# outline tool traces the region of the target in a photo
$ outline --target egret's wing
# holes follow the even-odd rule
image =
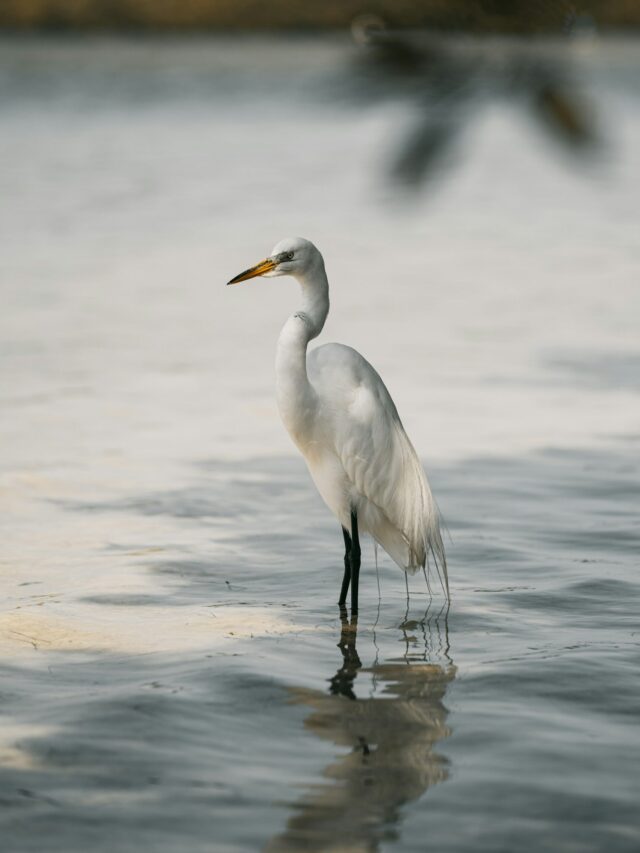
[[[430,553],[434,558],[437,569],[442,572],[443,585],[448,589],[445,554],[440,532],[439,515],[420,461],[403,427],[392,399],[382,380],[373,367],[356,351],[348,347],[332,344],[315,351],[319,356],[322,384],[331,383],[330,397],[334,402],[332,416],[334,448],[349,481],[355,489],[380,510],[393,529],[386,532],[383,537],[388,539],[391,550],[380,539],[380,544],[408,571],[424,567]],[[397,540],[400,536],[404,546],[402,559],[398,555]]]

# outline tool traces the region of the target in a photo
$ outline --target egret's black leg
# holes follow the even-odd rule
[[[351,516],[351,548],[350,552],[351,574],[351,604],[352,616],[358,612],[358,591],[359,573],[361,561],[361,553],[358,532],[358,528],[357,513],[352,509]]]
[[[344,573],[339,601],[339,605],[344,606],[351,579],[351,553],[352,541],[349,533],[343,526],[342,528],[345,546],[344,567]]]

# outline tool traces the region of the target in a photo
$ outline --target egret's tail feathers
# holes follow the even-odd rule
[[[430,542],[424,537],[418,552],[412,547],[404,534],[386,519],[375,525],[374,537],[376,541],[394,561],[399,567],[409,574],[414,574],[420,569],[424,569],[429,573],[434,566],[445,597],[449,599],[449,587],[446,557],[439,528]]]
[[[413,573],[419,568],[430,568],[431,557],[445,596],[449,599],[449,588],[446,555],[441,533],[441,523],[440,514],[432,494],[421,462],[402,426],[398,424],[397,447],[401,450],[402,464],[402,475],[397,492],[399,503],[396,521],[405,543],[406,559],[402,562],[389,552],[395,561],[408,572]]]
[[[450,594],[446,556],[440,530],[438,525],[436,541],[430,542],[429,548],[443,592],[448,601],[450,598]],[[429,557],[427,554],[427,564],[429,564]],[[441,522],[438,515],[438,523]]]
[[[400,568],[410,574],[414,574],[421,566],[412,556],[408,541],[399,529],[394,526],[388,519],[384,518],[377,523],[373,535],[378,543]]]

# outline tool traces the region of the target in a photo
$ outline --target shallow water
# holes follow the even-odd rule
[[[10,851],[160,850],[637,850],[640,840],[638,813],[639,479],[638,206],[640,109],[632,85],[638,61],[626,45],[603,44],[579,65],[610,136],[607,158],[578,169],[527,128],[514,105],[489,96],[455,163],[409,204],[385,181],[385,160],[405,119],[397,103],[352,103],[338,84],[350,48],[340,43],[37,41],[3,43],[1,124],[2,252],[2,574],[5,593],[0,620],[0,817],[3,842]],[[401,574],[379,554],[379,593],[373,549],[365,544],[359,623],[350,624],[335,605],[341,574],[341,536],[282,431],[273,402],[271,358],[279,325],[296,306],[294,286],[270,282],[226,291],[222,284],[290,231],[314,238],[328,257],[333,308],[325,339],[347,340],[365,353],[385,377],[424,461],[450,531],[451,608],[428,596],[423,577],[411,578],[408,603]]]

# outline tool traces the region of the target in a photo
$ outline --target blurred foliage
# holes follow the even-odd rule
[[[369,3],[362,0],[271,0],[267,3],[256,0],[3,0],[0,4],[0,27],[23,29],[150,29],[174,30],[227,29],[291,29],[344,28],[355,17],[366,13],[380,15],[390,27],[417,27],[478,32],[513,32],[530,33],[562,30],[573,19],[585,19],[602,28],[617,29],[640,26],[640,0],[586,0],[582,3],[573,3],[566,0],[373,0]]]
[[[597,154],[603,142],[596,119],[595,106],[586,97],[578,74],[571,69],[569,51],[552,57],[534,41],[504,40],[498,45],[491,39],[460,40],[436,33],[388,29],[379,17],[369,15],[356,18],[352,25],[353,36],[360,49],[354,56],[350,77],[361,102],[391,100],[405,104],[410,118],[391,163],[391,176],[396,184],[415,192],[427,181],[443,173],[460,138],[473,123],[479,112],[499,99],[507,101],[518,111],[525,111],[533,120],[532,126],[540,129],[557,145],[569,151],[575,164]],[[571,21],[566,29],[569,36],[580,30],[580,22]]]

